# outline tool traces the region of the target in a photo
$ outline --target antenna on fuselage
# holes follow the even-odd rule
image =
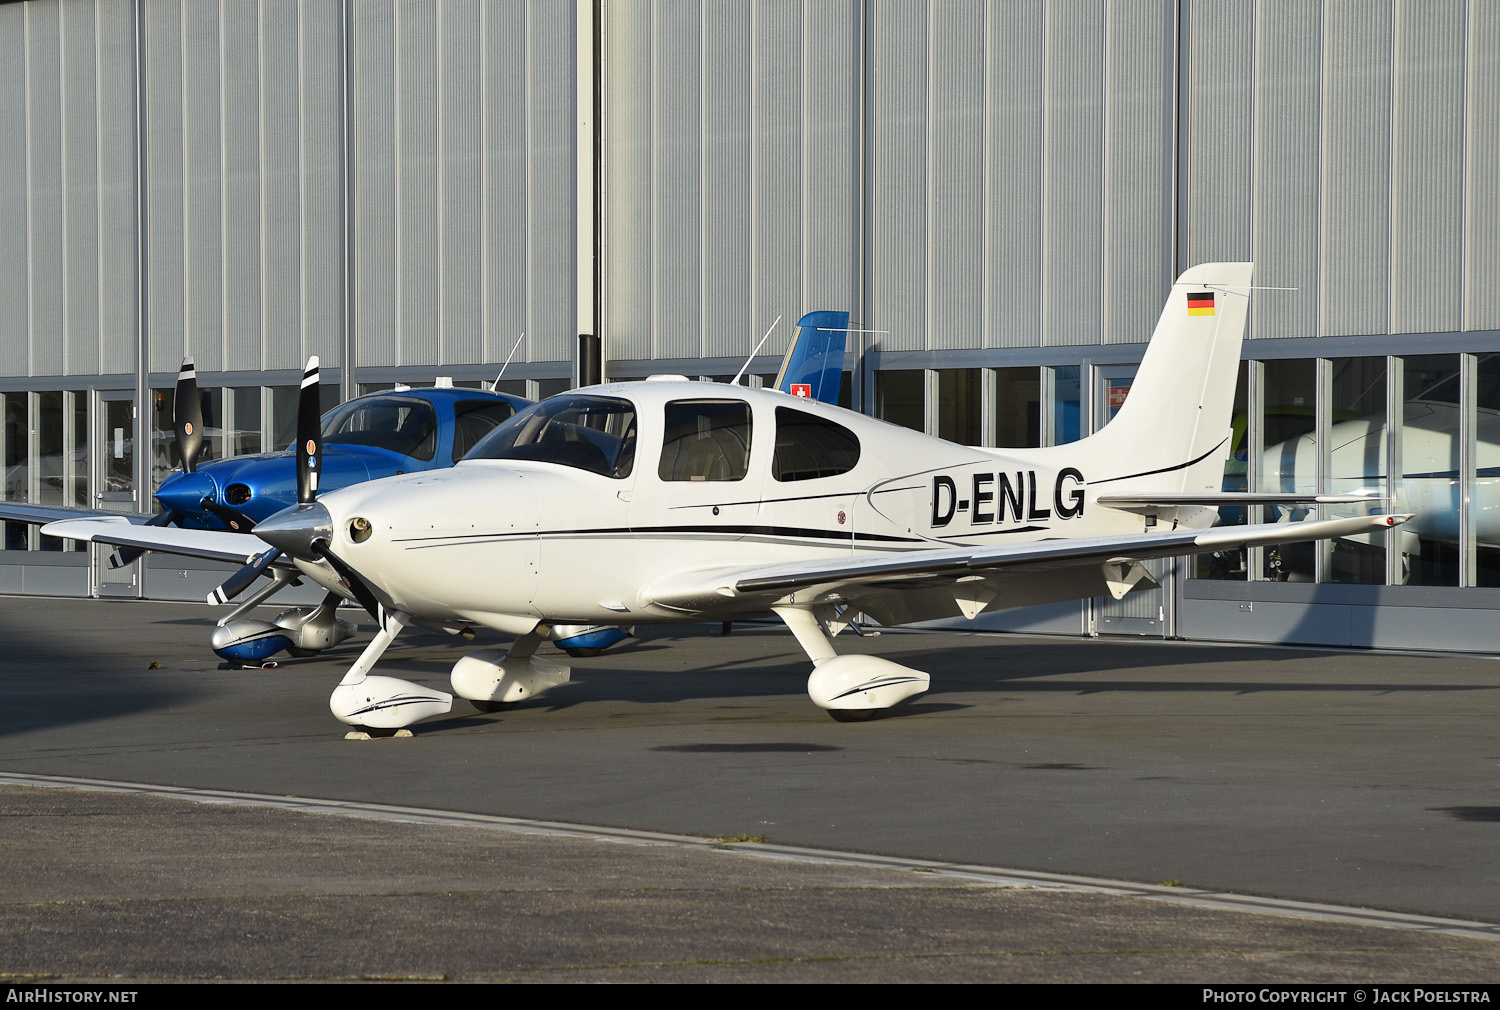
[[[765,342],[777,326],[782,318],[780,313],[775,320],[752,351],[745,363],[731,381],[730,385],[738,385],[740,381],[756,355]]]
[[[498,392],[498,385],[513,356],[524,338],[525,334],[523,329],[521,332],[501,368],[496,378],[492,383],[490,389],[491,393]]]

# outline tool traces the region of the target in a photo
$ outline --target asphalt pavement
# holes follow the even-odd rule
[[[1153,642],[889,633],[835,642],[930,671],[933,691],[867,724],[835,724],[805,698],[807,662],[788,634],[774,626],[658,628],[599,658],[575,661],[572,682],[504,714],[464,711],[420,725],[411,739],[346,742],[326,698],[370,632],[321,656],[268,670],[225,670],[206,647],[214,611],[186,604],[9,598],[1,600],[0,771],[20,783],[0,790],[6,874],[0,877],[0,977],[123,978],[920,981],[924,980],[1481,981],[1497,978],[1496,784],[1500,665],[1487,656],[1403,655]],[[463,650],[497,645],[417,632],[398,639],[379,671],[439,686]],[[39,785],[143,784],[125,793]]]

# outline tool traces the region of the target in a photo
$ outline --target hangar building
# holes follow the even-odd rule
[[[995,616],[989,627],[1406,648],[1491,649],[1500,578],[1500,5],[1486,0],[972,0],[769,0],[710,4],[684,0],[256,0],[222,5],[171,0],[30,0],[0,5],[0,377],[6,498],[152,510],[151,490],[172,464],[165,414],[178,362],[191,353],[207,396],[212,455],[285,445],[302,360],[317,353],[338,397],[399,382],[486,382],[525,332],[505,383],[534,397],[571,386],[576,335],[599,335],[608,377],[733,374],[775,317],[784,319],[751,371],[773,373],[793,318],[812,308],[849,308],[859,327],[848,356],[852,407],[973,445],[1032,445],[1065,441],[1102,424],[1124,395],[1171,280],[1193,262],[1254,259],[1257,277],[1226,488],[1374,489],[1425,514],[1417,531],[1296,551],[1259,550],[1161,569],[1162,590]],[[198,599],[218,576],[173,559],[108,570],[102,551],[72,550],[11,524],[0,551],[0,592]]]

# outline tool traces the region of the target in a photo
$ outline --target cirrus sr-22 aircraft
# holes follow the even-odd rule
[[[665,377],[600,385],[552,397],[505,420],[453,468],[370,481],[308,499],[263,521],[252,531],[269,549],[247,560],[243,537],[219,532],[134,525],[124,518],[65,519],[42,528],[52,535],[247,563],[244,573],[288,568],[365,606],[380,629],[331,695],[334,716],[365,731],[390,732],[451,710],[451,694],[371,671],[390,642],[409,624],[457,633],[485,626],[517,637],[508,650],[481,650],[457,661],[450,678],[453,691],[485,711],[509,705],[567,681],[570,668],[534,655],[556,625],[721,621],[775,614],[786,624],[813,664],[807,688],[813,702],[843,721],[867,717],[928,689],[929,675],[878,657],[837,654],[830,640],[854,611],[887,626],[1130,590],[1152,584],[1143,560],[1348,535],[1398,525],[1406,515],[1210,528],[1218,505],[1329,499],[1218,492],[1229,445],[1231,405],[1251,283],[1250,263],[1191,267],[1173,286],[1127,401],[1104,429],[1075,443],[1035,449],[989,449],[958,445],[835,407],[774,392]],[[296,455],[304,478],[315,480],[322,447],[300,438]]]

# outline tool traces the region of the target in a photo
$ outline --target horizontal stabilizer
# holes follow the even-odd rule
[[[1196,494],[1180,493],[1110,495],[1100,496],[1096,500],[1100,505],[1128,510],[1188,506],[1243,506],[1252,505],[1345,504],[1364,503],[1383,500],[1383,496],[1358,494],[1348,495],[1314,495],[1287,493],[1236,492],[1209,492]]]

